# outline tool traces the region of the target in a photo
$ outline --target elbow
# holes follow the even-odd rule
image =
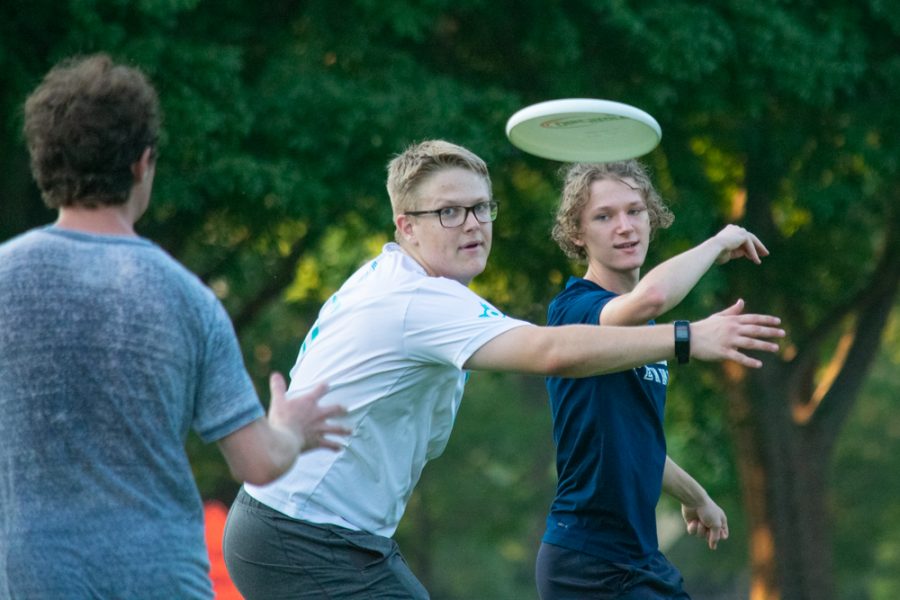
[[[557,360],[550,360],[548,359],[542,367],[542,373],[551,377],[571,377],[572,375],[570,370],[567,365]]]
[[[640,322],[648,321],[657,317],[663,313],[667,308],[667,295],[664,289],[657,286],[651,286],[642,292],[641,297],[640,309],[639,310],[641,315]]]
[[[572,355],[559,348],[551,348],[541,354],[540,374],[553,377],[573,378],[580,377],[591,374],[590,372],[579,369],[579,365],[573,361]]]

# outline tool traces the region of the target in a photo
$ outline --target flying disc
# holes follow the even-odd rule
[[[611,162],[636,158],[652,151],[660,142],[662,133],[659,124],[651,115],[631,105],[607,100],[574,98],[546,101],[523,108],[510,117],[506,126],[507,137],[513,145],[528,153],[544,158],[566,162]]]

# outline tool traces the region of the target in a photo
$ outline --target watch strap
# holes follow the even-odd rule
[[[689,321],[683,320],[674,321],[675,353],[678,364],[685,364],[689,362],[690,356],[690,325]]]

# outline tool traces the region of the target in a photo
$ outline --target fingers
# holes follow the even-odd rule
[[[756,264],[761,264],[761,258],[769,255],[769,251],[755,235],[749,232],[745,232],[747,237],[743,245],[743,255]]]
[[[779,351],[778,339],[785,337],[785,331],[779,327],[781,320],[776,316],[756,314],[743,314],[743,301],[739,300],[733,305],[707,319],[692,324],[691,355],[701,360],[731,360],[749,368],[758,368],[762,366],[762,362],[745,354],[746,351],[757,351],[773,353]]]
[[[744,308],[744,303],[743,299],[738,299],[734,304],[719,312],[714,314],[713,316],[733,316],[741,314]]]
[[[767,340],[784,338],[786,334],[784,329],[774,326],[780,323],[780,318],[764,315],[744,315],[736,332],[735,346],[742,349],[775,352],[779,349],[778,344]],[[748,322],[742,321],[744,317],[758,317]]]
[[[688,534],[701,538],[706,540],[708,546],[711,550],[715,550],[720,539],[724,539],[728,535],[723,535],[723,529],[718,526],[708,526],[699,520],[693,520],[688,523],[687,528]]]
[[[742,246],[742,254],[747,258],[756,264],[761,264],[761,259],[758,252],[757,247],[754,242],[754,239],[748,238]],[[752,238],[756,237],[751,234]]]
[[[701,538],[707,539],[709,536],[711,530],[701,521],[697,521],[696,535]]]
[[[708,528],[706,538],[708,546],[710,550],[716,550],[718,542],[722,537],[722,529],[719,525],[715,525]]]
[[[346,428],[330,425],[322,425],[311,428],[308,434],[304,440],[304,444],[301,452],[320,448],[324,448],[333,451],[338,451],[344,448],[345,444],[331,436],[342,438],[350,435],[351,431]]]
[[[762,361],[746,355],[736,350],[726,353],[726,359],[737,363],[745,367],[755,369],[761,368],[763,365]]]
[[[332,451],[339,451],[343,449],[343,445],[327,438],[322,438],[319,443],[317,447],[318,448],[326,449]]]
[[[778,316],[759,314],[743,314],[738,316],[737,321],[742,325],[749,325],[771,327],[776,327],[781,324],[781,320]]]
[[[286,393],[287,387],[286,382],[282,374],[278,372],[271,372],[269,379],[270,393],[273,400],[277,397],[282,400]]]
[[[754,235],[750,233],[755,250],[759,257],[767,257],[770,253],[763,243]]]
[[[345,407],[341,405],[322,406],[318,404],[318,399],[328,387],[320,384],[311,393],[304,395],[301,399],[308,402],[315,402],[310,418],[309,431],[309,441],[306,449],[321,448],[337,451],[344,447],[342,443],[326,436],[335,436],[343,438],[351,434],[351,430],[345,427],[334,424],[330,419],[345,415],[347,411]],[[317,395],[322,387],[322,393]]]
[[[758,359],[746,355],[741,350],[748,350],[774,353],[779,350],[779,344],[766,340],[774,338],[781,338],[785,337],[785,331],[779,328],[759,325],[750,325],[739,328],[740,336],[734,340],[734,347],[726,354],[726,358],[734,361],[748,368],[761,368],[763,363]],[[778,322],[777,318],[760,315],[744,315],[749,316],[766,317],[773,320],[767,322]]]
[[[761,264],[761,258],[769,255],[769,251],[756,235],[737,225],[727,225],[717,236],[724,249],[715,261],[720,265],[737,258],[744,257],[757,264]]]
[[[351,430],[344,427],[330,425],[319,429],[320,436],[318,442],[318,447],[325,448],[334,451],[338,451],[343,449],[345,445],[339,441],[325,436],[328,435],[343,437],[350,436]]]
[[[282,427],[294,433],[302,441],[301,452],[319,448],[326,448],[332,450],[340,450],[343,446],[340,442],[325,436],[345,437],[351,433],[349,429],[335,424],[329,420],[345,415],[347,411],[345,407],[339,404],[323,405],[319,402],[328,391],[329,387],[326,383],[317,384],[309,393],[287,395],[285,378],[279,373],[273,372],[269,378],[271,397],[269,412],[269,420],[277,427]]]
[[[728,530],[727,521],[723,516],[723,522],[718,526],[711,527],[707,536],[708,547],[712,550],[716,550],[719,541],[728,539]]]
[[[700,519],[694,519],[689,522],[687,528],[689,534],[706,540],[708,547],[712,550],[716,550],[719,542],[728,538],[728,532],[727,519],[723,513],[719,511],[720,517],[709,515],[705,518],[711,518],[715,522],[709,523],[705,523]]]

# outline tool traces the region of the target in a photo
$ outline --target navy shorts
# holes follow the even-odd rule
[[[368,600],[372,599],[425,600],[429,598],[428,593],[409,568],[393,539],[335,526],[310,523],[287,516],[255,500],[242,489],[231,508],[226,525],[223,542],[224,557],[230,576],[241,593],[247,600],[312,599]]]
[[[596,556],[542,542],[536,560],[536,582],[541,600],[605,600],[609,599],[628,600],[689,600],[690,596],[683,590],[683,579],[679,571],[659,551],[652,555],[641,565],[611,563]]]

